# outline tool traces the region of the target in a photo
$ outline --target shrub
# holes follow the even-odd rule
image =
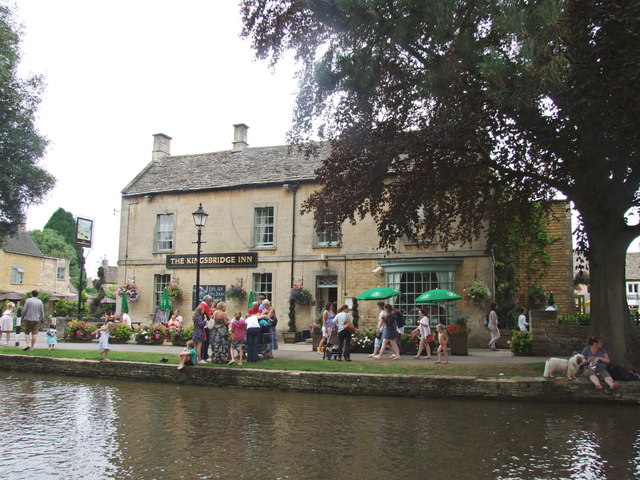
[[[171,341],[175,343],[185,343],[187,341],[192,339],[193,330],[193,326],[188,326],[186,327],[180,327],[169,329],[169,333]]]
[[[76,340],[85,339],[93,334],[97,330],[97,326],[93,324],[83,321],[73,320],[66,324],[65,333],[65,338],[69,340]]]
[[[125,323],[119,323],[116,327],[111,333],[110,337],[117,341],[126,341],[130,339],[133,331],[131,327],[130,327]]]
[[[169,332],[166,326],[159,324],[147,325],[143,325],[134,331],[134,339],[137,344],[145,344],[162,345],[169,337]]]
[[[513,330],[511,339],[509,342],[509,346],[511,351],[515,353],[522,354],[531,355],[531,350],[532,340],[531,333],[528,331],[521,332],[523,331]]]

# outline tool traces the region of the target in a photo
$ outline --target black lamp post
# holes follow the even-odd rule
[[[195,301],[193,306],[194,310],[200,302],[200,266],[201,244],[202,244],[201,237],[202,230],[206,223],[208,215],[202,208],[202,203],[200,203],[199,207],[196,211],[192,213],[194,222],[197,229],[197,242],[196,240],[197,247],[196,279],[195,294]]]

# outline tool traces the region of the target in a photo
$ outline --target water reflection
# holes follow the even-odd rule
[[[212,479],[216,478],[289,479],[339,478],[343,479],[414,478],[420,476],[466,479],[636,479],[640,471],[640,426],[636,407],[405,399],[338,396],[223,389],[110,381],[98,381],[0,373],[0,478],[137,479]]]

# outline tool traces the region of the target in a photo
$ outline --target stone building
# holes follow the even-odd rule
[[[307,330],[325,303],[351,304],[354,297],[372,286],[391,286],[404,293],[391,301],[404,310],[410,324],[415,322],[417,312],[412,300],[425,291],[441,287],[459,292],[476,279],[485,282],[493,293],[494,277],[493,258],[486,253],[485,239],[443,251],[436,238],[421,245],[407,241],[399,242],[396,253],[379,249],[376,225],[370,216],[354,225],[327,222],[323,231],[315,231],[312,215],[299,215],[300,204],[317,188],[314,173],[321,159],[308,157],[287,146],[248,148],[246,124],[237,124],[235,128],[232,150],[192,155],[170,155],[170,136],[154,134],[152,160],[122,191],[119,263],[119,282],[134,281],[140,293],[139,300],[128,305],[134,321],[151,322],[155,317],[162,290],[170,280],[178,280],[184,294],[176,303],[185,318],[190,318],[196,274],[195,264],[197,231],[191,214],[201,205],[210,216],[202,232],[202,251],[200,284],[219,298],[225,298],[225,288],[238,284],[270,299],[275,306],[279,320],[278,330],[287,331],[290,287],[300,283],[313,294],[315,306],[296,306],[297,330]],[[432,322],[453,323],[458,315],[467,317],[472,327],[471,346],[485,344],[484,311],[457,302],[430,307]],[[375,302],[360,301],[360,326],[371,327],[375,325],[378,311]],[[562,288],[571,284],[571,269],[562,264],[560,273]],[[246,300],[228,302],[228,313],[246,310]],[[570,230],[564,225],[570,248]],[[320,149],[320,157],[328,153]]]
[[[69,259],[44,256],[22,225],[18,232],[14,235],[7,237],[0,251],[0,292],[15,292],[21,294],[25,294],[35,289],[51,293],[55,297],[63,298],[76,294],[71,289],[69,274]]]

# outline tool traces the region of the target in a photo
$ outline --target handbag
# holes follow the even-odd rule
[[[378,339],[382,339],[382,331],[380,330],[378,330],[375,335],[375,338]]]
[[[352,322],[351,321],[347,321],[344,325],[344,330],[352,334],[354,334],[356,333],[356,329]]]

